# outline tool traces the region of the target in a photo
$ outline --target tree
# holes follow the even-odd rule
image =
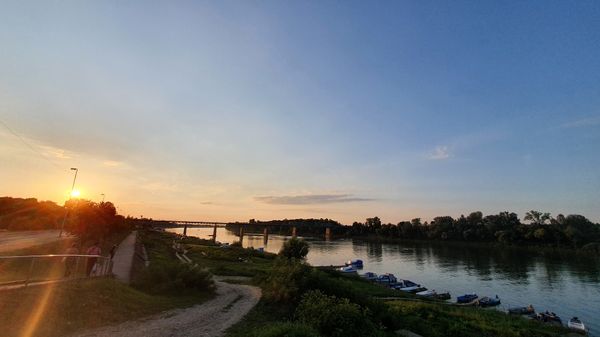
[[[543,213],[538,211],[532,210],[528,212],[527,212],[524,218],[525,221],[529,221],[534,225],[542,225],[549,221],[551,217],[550,218],[550,213]]]
[[[284,243],[279,253],[279,255],[283,256],[289,259],[295,258],[296,259],[304,259],[309,251],[309,245],[305,240],[296,238],[291,238]]]

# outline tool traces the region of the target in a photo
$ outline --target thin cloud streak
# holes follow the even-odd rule
[[[561,125],[562,128],[573,128],[586,127],[600,125],[600,116],[596,116],[598,117],[592,117],[578,120]]]
[[[255,200],[263,203],[277,205],[297,205],[320,204],[342,203],[353,202],[364,202],[373,201],[376,199],[356,197],[348,194],[322,194],[320,195],[307,195],[285,196],[260,196],[254,197]]]

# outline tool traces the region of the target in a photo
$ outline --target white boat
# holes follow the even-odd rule
[[[569,329],[570,329],[581,332],[586,332],[586,329],[584,323],[576,317],[574,317],[569,320],[567,325]]]
[[[434,290],[424,290],[426,291],[417,292],[416,295],[424,297],[433,297],[437,295],[437,292]]]
[[[356,269],[351,266],[345,266],[347,267],[342,267],[337,270],[341,272],[342,273],[346,273],[350,274],[351,273],[357,273],[357,269]]]
[[[394,289],[395,289],[407,292],[418,292],[428,290],[420,285],[408,280],[398,280],[398,282],[394,285]]]

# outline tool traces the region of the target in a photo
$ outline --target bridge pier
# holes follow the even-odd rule
[[[325,238],[327,241],[331,240],[331,228],[327,227],[325,230]]]
[[[264,230],[263,228],[263,240],[265,245],[267,244],[268,240],[268,235],[269,235],[268,231],[268,227],[265,226]]]
[[[244,243],[243,242],[244,230],[244,228],[242,224],[240,227],[239,237],[240,235],[240,244]]]
[[[216,241],[217,231],[217,224],[214,224],[212,238],[213,243],[217,242]]]
[[[187,236],[187,224],[185,224],[184,227],[183,236]]]
[[[295,226],[293,227],[292,228],[292,236],[294,239],[297,235],[297,230]]]

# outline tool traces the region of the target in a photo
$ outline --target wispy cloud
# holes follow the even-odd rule
[[[72,157],[66,150],[49,146],[42,145],[41,147],[43,150],[43,154],[48,157],[51,157],[59,159],[71,159]]]
[[[122,166],[122,162],[110,160],[107,160],[103,162],[104,165],[110,167],[115,167]]]
[[[432,152],[428,155],[428,159],[433,160],[444,160],[450,158],[451,156],[448,146],[437,146],[434,150],[433,152]]]
[[[593,117],[582,119],[581,119],[567,123],[566,123],[560,126],[563,128],[573,128],[586,127],[600,125],[600,116],[595,116],[597,117]]]
[[[306,195],[284,196],[258,196],[254,198],[257,201],[269,204],[286,205],[297,205],[318,204],[335,203],[358,202],[372,201],[376,199],[356,197],[348,194],[321,194],[317,195]]]

